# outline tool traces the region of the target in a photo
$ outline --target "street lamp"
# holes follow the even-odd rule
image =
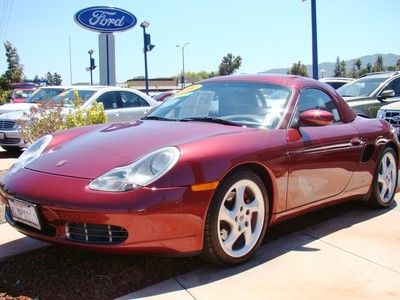
[[[314,79],[318,79],[318,60],[317,31],[316,10],[316,0],[311,0],[311,13],[312,33],[312,69],[313,77]],[[303,0],[303,2],[305,1],[307,0]]]
[[[182,45],[176,45],[176,47],[181,48],[182,54],[182,71],[181,80],[182,88],[185,88],[185,75],[184,58],[184,49],[189,43],[187,42]]]
[[[92,86],[93,84],[93,76],[92,72],[96,66],[95,67],[94,60],[92,57],[93,52],[94,54],[94,49],[93,51],[92,49],[88,51],[88,53],[90,57],[90,62],[89,66],[90,74],[90,82]]]
[[[151,51],[155,46],[151,44],[150,34],[147,34],[146,32],[146,28],[151,24],[147,21],[143,21],[139,26],[143,28],[143,32],[144,48],[143,47],[144,54],[145,74],[145,90],[147,95],[149,92],[148,74],[147,59],[147,52]]]

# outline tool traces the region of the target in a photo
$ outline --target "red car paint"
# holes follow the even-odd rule
[[[143,120],[132,123],[94,126],[74,129],[56,134],[43,155],[13,175],[5,176],[1,184],[1,200],[8,207],[8,197],[14,197],[37,204],[43,224],[54,229],[54,233],[49,235],[17,222],[10,222],[20,231],[35,238],[50,242],[100,251],[126,252],[188,253],[202,251],[205,220],[214,193],[213,189],[193,191],[192,185],[206,183],[221,182],[227,175],[239,168],[251,169],[261,177],[267,187],[271,207],[268,221],[270,225],[333,203],[365,197],[370,188],[379,155],[384,146],[390,145],[399,154],[399,144],[388,123],[377,119],[366,119],[358,117],[332,88],[313,80],[297,76],[245,75],[214,78],[204,81],[199,84],[223,82],[250,82],[271,83],[287,87],[293,92],[276,129],[269,130],[258,128],[230,126],[204,122],[166,122],[154,120]],[[88,186],[91,180],[116,167],[124,166],[157,149],[170,145],[178,147],[181,155],[177,164],[165,175],[148,186],[125,192],[107,192],[91,190]],[[288,128],[300,93],[307,87],[318,89],[328,94],[337,106],[341,121],[334,125]],[[81,243],[69,240],[64,232],[68,221],[115,225],[127,228],[128,238],[124,243],[110,245]],[[368,145],[372,150],[367,159],[364,151]],[[65,165],[56,166],[62,160],[68,161]]]

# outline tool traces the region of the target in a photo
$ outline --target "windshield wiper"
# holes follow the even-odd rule
[[[179,120],[162,117],[156,116],[145,116],[147,117],[143,117],[142,120],[152,120],[167,121],[179,121]]]
[[[189,118],[186,118],[178,120],[183,122],[188,121],[193,121],[208,122],[220,124],[226,125],[237,126],[242,126],[243,124],[238,123],[222,119],[218,118],[210,117],[193,117]]]

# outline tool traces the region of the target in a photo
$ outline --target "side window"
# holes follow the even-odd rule
[[[398,79],[395,79],[390,83],[389,84],[385,89],[386,90],[394,90],[395,94],[395,96],[400,96],[400,78],[396,78]]]
[[[298,120],[298,116],[303,112],[307,110],[313,109],[317,109],[327,111],[332,113],[334,117],[334,121],[336,122],[340,121],[340,116],[337,107],[328,94],[318,89],[309,88],[303,90],[300,95],[298,100],[297,105],[295,112],[295,119]]]
[[[118,97],[117,92],[107,92],[98,97],[97,102],[102,103],[103,103],[104,108],[105,110],[114,109],[118,108],[117,101]]]
[[[134,107],[140,107],[149,106],[148,102],[141,97],[137,95],[134,93],[126,91],[121,91],[120,94],[123,108]]]

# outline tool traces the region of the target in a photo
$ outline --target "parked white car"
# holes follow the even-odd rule
[[[398,136],[400,136],[399,132],[400,130],[400,98],[393,98],[399,102],[394,102],[383,106],[378,110],[377,114],[377,118],[384,119],[392,125],[395,129]]]
[[[88,107],[95,102],[102,103],[105,109],[109,122],[119,122],[134,121],[139,119],[146,115],[151,109],[160,103],[147,95],[137,90],[126,88],[98,86],[76,86],[65,91],[51,99],[55,104],[62,105],[64,111],[72,110],[74,98],[74,92],[77,91],[83,102],[83,107]],[[24,113],[28,113],[32,106],[39,105],[35,103],[20,103],[25,105],[17,108],[17,110],[6,113],[0,114],[0,146],[7,151],[17,151],[26,146],[25,142],[21,140],[19,128],[17,121],[23,117]],[[13,106],[18,104],[12,104]]]
[[[33,103],[47,101],[53,98],[59,94],[71,88],[67,86],[49,86],[47,87],[40,87],[35,91],[27,98],[25,103],[11,103],[5,104],[0,106],[0,115],[5,113],[17,111],[24,111],[29,110]]]
[[[319,81],[322,82],[326,83],[331,86],[335,89],[337,89],[346,84],[351,82],[355,80],[354,78],[340,77],[322,77],[324,78],[320,78]]]

